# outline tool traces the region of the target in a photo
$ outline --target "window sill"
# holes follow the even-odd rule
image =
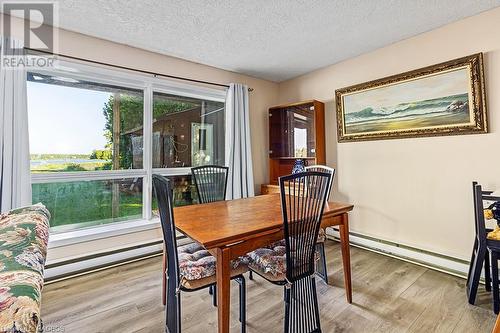
[[[50,249],[71,245],[84,242],[133,233],[160,228],[160,222],[158,218],[154,218],[151,220],[138,220],[126,222],[122,222],[105,225],[86,229],[71,231],[50,235],[48,247]]]

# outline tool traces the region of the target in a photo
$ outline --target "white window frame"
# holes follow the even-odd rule
[[[127,178],[142,178],[143,194],[142,219],[119,221],[97,226],[52,234],[49,241],[49,248],[53,248],[98,239],[153,229],[160,227],[159,219],[152,216],[152,174],[156,173],[166,176],[175,176],[188,175],[192,172],[189,167],[173,168],[152,168],[153,95],[157,92],[225,103],[227,89],[216,89],[194,84],[188,84],[144,74],[109,68],[105,66],[93,65],[62,60],[58,60],[56,69],[41,68],[34,71],[43,74],[53,76],[62,76],[75,79],[133,89],[142,90],[144,99],[143,120],[143,169],[62,172],[54,173],[31,173],[32,184],[97,180],[109,180]]]

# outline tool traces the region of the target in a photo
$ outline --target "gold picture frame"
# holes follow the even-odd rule
[[[488,133],[483,63],[483,54],[479,53],[431,66],[336,90],[336,105],[338,136],[338,141],[343,142],[433,136]]]

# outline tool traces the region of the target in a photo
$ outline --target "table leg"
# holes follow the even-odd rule
[[[494,327],[492,333],[500,333],[500,315],[499,315],[496,320],[495,326]]]
[[[230,317],[230,273],[231,275],[230,266],[230,249],[226,248],[217,248],[216,263],[217,291],[218,328],[218,333],[229,333]]]
[[[352,295],[351,272],[350,258],[349,235],[349,231],[348,214],[344,213],[342,216],[342,224],[339,225],[339,229],[341,245],[342,256],[343,262],[344,278],[344,282],[346,291],[346,296],[348,303],[352,303]]]

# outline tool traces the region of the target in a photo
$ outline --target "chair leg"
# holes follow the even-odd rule
[[[326,257],[324,243],[321,242],[316,244],[316,250],[319,254],[319,262],[317,268],[317,272],[316,272],[320,278],[324,280],[327,285],[328,283],[328,278],[326,261]]]
[[[239,284],[240,309],[239,314],[239,320],[241,323],[241,332],[244,333],[246,332],[246,284],[245,279],[242,275],[241,277],[236,280]]]
[[[494,313],[497,314],[499,313],[500,305],[499,287],[498,268],[498,253],[495,251],[491,251],[491,271],[493,295],[493,305]]]
[[[290,288],[285,288],[285,320],[284,325],[285,333],[296,332],[300,332],[321,333],[319,309],[314,275],[293,282]]]
[[[216,285],[214,285],[212,291],[213,306],[216,307],[217,307],[217,289]]]
[[[166,333],[181,333],[181,296],[179,292],[177,292],[174,279],[168,279],[167,291],[166,318]]]
[[[468,301],[470,304],[474,304],[476,296],[480,278],[481,273],[483,266],[483,262],[486,254],[484,253],[487,251],[485,248],[479,247],[477,251],[473,261],[471,263],[471,275],[467,285],[467,289]]]
[[[252,280],[253,282],[253,273],[250,269],[249,274],[249,280]]]
[[[317,329],[314,331],[319,333],[321,332],[320,317],[318,301],[317,294],[315,279],[313,277],[311,280],[312,293],[314,306],[314,312],[315,320],[317,324]]]
[[[470,262],[467,278],[467,284],[468,286],[471,280],[473,271],[473,267],[472,263],[474,263],[476,259],[476,253],[478,249],[478,241],[476,237],[474,241],[473,249]]]
[[[166,271],[166,258],[165,249],[163,253],[162,266],[162,303],[165,307],[166,303],[166,292],[167,294],[166,288],[167,290],[166,284],[167,284],[166,280],[167,280],[166,276],[167,272]]]
[[[286,333],[290,332],[290,313],[291,293],[291,289],[285,286],[284,289],[284,298],[285,312],[284,331]]]
[[[485,253],[484,264],[485,284],[485,290],[489,292],[491,291],[491,279],[490,260],[490,255],[489,251],[486,251]]]

